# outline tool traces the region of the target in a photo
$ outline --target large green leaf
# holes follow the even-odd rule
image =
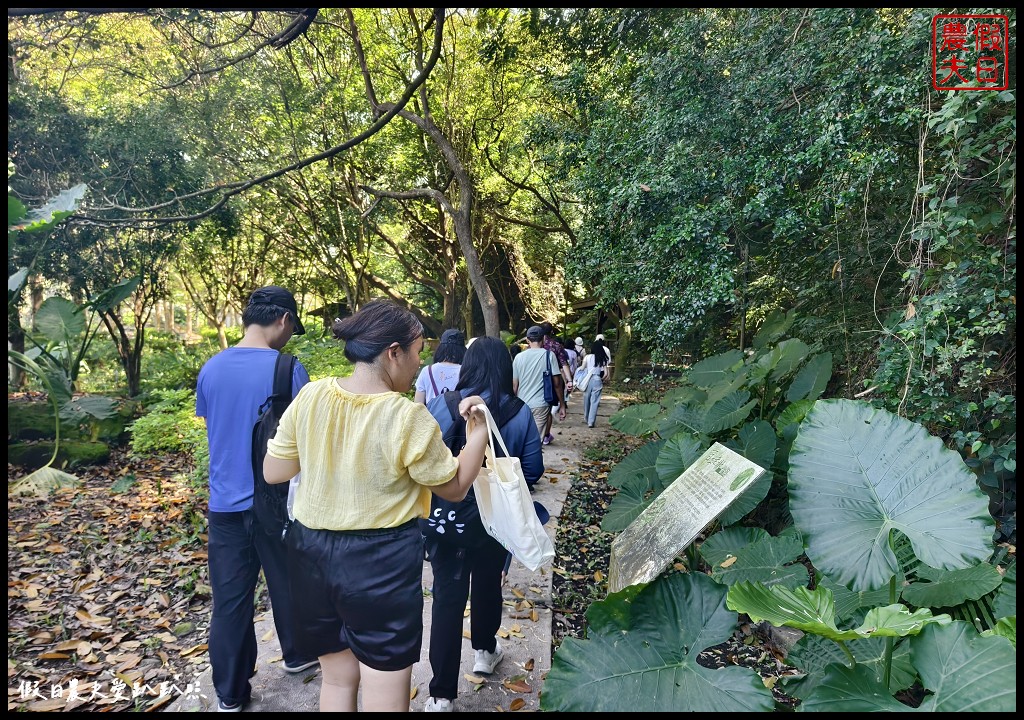
[[[850,660],[839,644],[816,635],[805,634],[786,654],[786,663],[807,673],[808,682],[795,685],[786,684],[786,692],[798,698],[806,698],[824,677],[827,665],[834,663],[848,665]],[[845,647],[853,656],[858,664],[872,668],[879,683],[883,681],[885,669],[886,638],[879,637],[846,641]],[[913,685],[917,676],[911,661],[910,642],[904,641],[897,644],[892,653],[889,692],[893,694]]]
[[[994,613],[996,618],[1000,618],[1016,614],[1016,563],[1014,562],[1006,571],[1001,584],[996,593],[993,604]]]
[[[805,399],[812,400],[817,400],[824,391],[832,375],[832,353],[825,352],[812,357],[807,363],[797,374],[787,390],[786,397],[787,401],[792,402]]]
[[[826,588],[832,592],[835,605],[835,610],[837,623],[841,624],[851,619],[861,609],[886,605],[890,603],[890,593],[887,587],[869,591],[854,591],[838,583],[823,575],[816,586]]]
[[[613,594],[600,603],[628,605],[617,612],[603,612],[604,624],[592,628],[586,640],[565,639],[552,658],[552,666],[546,677],[540,706],[544,711],[587,712],[654,712],[668,710],[686,712],[721,712],[770,711],[775,707],[772,695],[754,671],[736,666],[711,671],[696,663],[697,654],[728,639],[737,627],[737,615],[725,608],[725,588],[701,573],[667,575],[644,587],[629,604],[627,590]]]
[[[654,432],[657,427],[656,418],[663,410],[660,404],[652,403],[629,406],[615,413],[609,419],[610,424],[618,431],[629,435],[641,436]]]
[[[1016,651],[1007,638],[996,635],[981,637],[970,623],[955,622],[945,627],[929,627],[911,642],[912,658],[924,687],[933,693],[920,706],[921,711],[950,712],[1014,712],[1016,708]]]
[[[709,445],[690,433],[683,431],[672,436],[663,446],[659,453],[655,463],[658,476],[662,482],[662,486],[666,487],[676,479],[689,467],[700,458],[703,453],[708,449]]]
[[[77,209],[87,189],[86,184],[80,184],[71,188],[64,190],[41,207],[29,211],[24,223],[17,226],[18,229],[28,232],[34,232],[46,229],[69,216]]]
[[[805,587],[788,588],[780,585],[767,586],[761,583],[739,582],[730,587],[727,602],[729,608],[746,614],[755,622],[764,620],[774,625],[792,627],[836,641],[850,640],[877,636],[900,637],[917,634],[930,623],[947,624],[952,621],[948,615],[933,616],[929,609],[923,608],[911,612],[903,605],[895,604],[869,610],[863,623],[856,629],[841,630],[836,626],[834,601],[831,591],[820,587],[810,590]]]
[[[770,424],[763,420],[755,420],[742,426],[739,431],[737,439],[726,444],[750,461],[767,470],[772,470],[777,444],[776,436]]]
[[[678,404],[690,403],[696,405],[700,405],[704,404],[707,398],[707,392],[691,385],[683,385],[672,388],[665,393],[661,400],[661,405],[666,408],[671,408]]]
[[[770,379],[777,382],[791,372],[800,365],[810,352],[810,348],[802,341],[794,337],[781,342],[773,348],[771,354],[773,358],[772,369]]]
[[[858,664],[852,668],[839,664],[832,664],[827,666],[822,676],[802,700],[799,709],[804,712],[891,712],[914,711],[910,706],[904,705],[891,696],[887,688],[876,675],[874,668]]]
[[[662,437],[669,438],[683,431],[696,435],[706,435],[706,410],[701,406],[696,406],[688,404],[679,404],[674,407],[661,419],[657,426],[658,434]]]
[[[898,530],[908,537],[918,558],[932,566],[947,569],[969,567],[985,560],[990,554],[994,524],[988,512],[988,501],[958,454],[950,450],[919,425],[859,401],[818,400],[801,425],[789,457],[789,504],[793,519],[804,535],[809,559],[818,570],[855,590],[880,588],[899,572],[899,564],[889,545],[891,530]]]
[[[629,526],[650,504],[657,495],[647,475],[635,474],[622,483],[618,492],[609,504],[601,523],[601,529],[606,532],[620,532]]]
[[[746,424],[740,429],[738,439],[724,444],[768,471],[762,475],[724,510],[719,519],[722,525],[730,525],[739,521],[756,508],[767,495],[773,482],[773,475],[771,471],[776,449],[776,437],[771,427],[766,421],[757,420]]]
[[[79,307],[69,300],[54,295],[44,301],[35,315],[35,328],[49,340],[56,343],[64,342],[76,338],[85,331],[86,323]]]
[[[953,607],[969,600],[977,600],[1000,586],[1003,577],[995,567],[987,563],[982,563],[974,567],[949,571],[933,568],[923,564],[918,566],[916,573],[917,579],[908,586],[903,589],[901,597],[906,603],[920,607]]]
[[[137,275],[114,285],[101,293],[89,304],[96,311],[102,313],[106,312],[114,308],[130,296],[140,284],[142,279],[141,275]]]
[[[983,636],[996,635],[1007,638],[1016,649],[1016,615],[1012,616],[1004,617],[999,619],[996,624],[991,630],[987,630],[981,633]]]
[[[742,366],[743,360],[743,354],[741,350],[736,349],[707,358],[697,363],[690,368],[687,378],[692,384],[700,388],[710,388],[722,382],[729,382],[736,370]]]
[[[776,431],[779,437],[784,437],[788,428],[798,425],[804,418],[814,405],[814,401],[805,399],[797,401],[789,405],[779,414],[775,420]]]
[[[71,399],[62,405],[60,411],[60,418],[73,422],[83,422],[91,418],[97,420],[104,420],[114,417],[117,413],[117,401],[107,397],[94,395],[89,395]]]
[[[718,401],[706,411],[704,423],[704,432],[711,434],[733,427],[744,421],[751,411],[757,404],[757,400],[748,401],[750,397],[749,391],[732,392]]]
[[[651,487],[655,487],[660,480],[656,469],[656,462],[660,452],[665,444],[665,440],[658,440],[647,444],[641,447],[616,464],[607,477],[608,484],[612,487],[621,487],[627,480],[636,475],[642,475],[650,481]]]
[[[9,280],[8,289],[10,298],[11,294],[15,293],[20,290],[28,274],[28,268],[24,267],[20,267],[15,273],[9,275]]]
[[[769,585],[781,584],[790,587],[806,585],[809,581],[807,568],[796,561],[804,550],[798,533],[787,533],[774,538],[761,528],[730,527],[715,533],[702,543],[699,550],[701,555],[712,567],[712,578],[728,586],[741,581],[754,581]]]
[[[796,317],[795,310],[789,310],[786,314],[776,309],[769,314],[755,335],[752,344],[755,349],[761,348],[778,339],[787,332],[794,322]]]

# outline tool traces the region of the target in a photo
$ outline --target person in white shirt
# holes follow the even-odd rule
[[[425,405],[438,396],[455,389],[459,379],[461,364],[466,351],[465,337],[462,332],[456,329],[448,329],[443,332],[433,358],[433,362],[421,371],[416,382],[414,400]]]

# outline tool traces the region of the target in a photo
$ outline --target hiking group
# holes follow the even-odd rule
[[[468,598],[474,674],[492,674],[505,655],[497,637],[502,611],[502,586],[512,555],[483,529],[472,490],[491,438],[486,421],[489,414],[530,490],[544,472],[542,446],[552,443],[552,408],[564,421],[575,375],[587,370],[583,406],[588,425],[594,427],[603,371],[611,358],[599,335],[589,354],[580,359],[581,337],[568,351],[547,324],[529,327],[523,351],[488,336],[466,341],[459,330],[445,330],[430,364],[420,370],[425,330],[414,314],[387,300],[375,300],[331,327],[354,371],[348,376],[311,380],[301,361],[280,365],[281,350],[293,335],[305,333],[293,294],[272,285],[253,292],[243,313],[243,340],[209,359],[198,376],[196,414],[206,421],[210,457],[209,558],[213,605],[208,648],[219,712],[240,712],[250,701],[257,646],[253,621],[256,583],[263,567],[286,673],[321,665],[320,711],[378,711],[408,711],[413,663],[420,659],[423,631],[423,568],[429,560],[433,577],[429,663],[433,674],[424,711],[453,711],[460,674],[463,618]],[[276,432],[261,448],[254,426],[273,407]],[[280,508],[264,509],[280,486]],[[534,502],[540,522],[547,522],[548,511]]]

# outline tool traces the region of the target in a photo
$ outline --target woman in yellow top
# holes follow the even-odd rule
[[[412,665],[419,659],[422,639],[422,598],[423,540],[415,519],[429,515],[431,491],[448,500],[463,500],[482,465],[487,438],[486,421],[474,408],[484,402],[478,395],[463,399],[458,409],[467,420],[467,445],[456,459],[444,444],[439,427],[425,406],[404,398],[417,374],[423,343],[423,327],[411,313],[387,301],[372,301],[351,317],[334,322],[334,336],[345,341],[344,352],[355,368],[349,377],[318,380],[305,385],[283,415],[276,435],[269,444],[263,471],[269,483],[285,482],[302,470],[294,505],[295,520],[288,532],[290,579],[295,605],[295,627],[303,654],[320,657],[322,672],[320,711],[355,711],[361,683],[364,711],[409,711]]]

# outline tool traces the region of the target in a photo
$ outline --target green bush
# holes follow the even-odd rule
[[[203,364],[220,350],[215,338],[205,338],[198,343],[188,344],[176,335],[165,331],[151,331],[147,333],[145,350],[142,362],[143,366],[142,386],[144,391],[195,389],[199,372]]]
[[[283,351],[294,354],[302,363],[313,380],[336,376],[343,377],[351,374],[353,366],[344,355],[342,343],[331,336],[329,332],[318,326],[309,328],[304,336],[293,336]]]
[[[129,428],[131,435],[131,449],[134,454],[173,452],[189,454],[198,462],[201,457],[208,457],[205,427],[201,419],[195,417],[195,393],[188,389],[162,390],[154,392],[157,401],[149,406],[145,415],[134,421]]]

